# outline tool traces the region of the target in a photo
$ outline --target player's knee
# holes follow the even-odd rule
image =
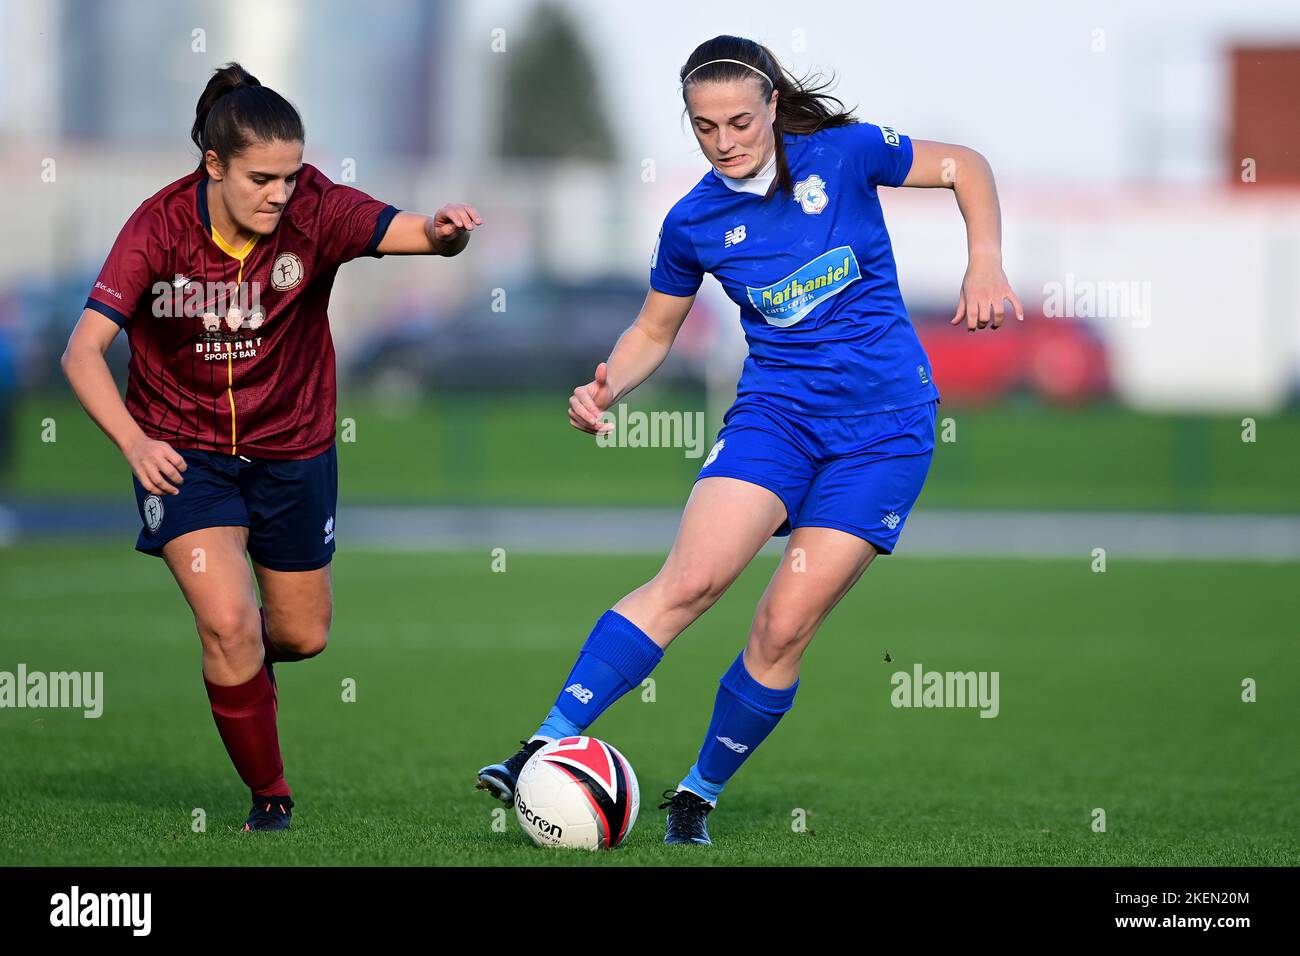
[[[666,599],[672,607],[680,609],[703,611],[713,604],[726,589],[726,583],[707,567],[696,565],[689,565],[683,568],[676,569],[665,575],[662,585]]]
[[[769,666],[799,658],[807,643],[811,627],[808,616],[791,607],[773,603],[764,603],[756,613],[749,643],[751,651],[763,665]]]
[[[312,622],[300,622],[287,632],[273,634],[272,639],[276,646],[303,659],[313,657],[324,651],[328,642],[330,621],[326,619]]]
[[[261,645],[261,621],[256,609],[243,609],[236,607],[223,607],[203,615],[197,622],[200,636],[205,643],[218,653],[227,658],[239,656]]]
[[[305,657],[313,657],[324,651],[328,643],[329,633],[329,622],[322,622],[304,630],[300,635],[295,648],[297,652]]]

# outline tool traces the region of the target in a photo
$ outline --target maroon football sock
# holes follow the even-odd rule
[[[292,795],[285,779],[278,739],[276,706],[271,682],[264,666],[248,682],[234,686],[218,686],[204,678],[215,722],[229,755],[241,778],[255,796]]]

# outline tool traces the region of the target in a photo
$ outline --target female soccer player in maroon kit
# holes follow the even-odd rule
[[[349,186],[336,184],[302,160],[305,129],[291,103],[233,63],[215,71],[198,103],[192,137],[201,154],[199,168],[146,200],[126,222],[96,282],[63,356],[64,372],[89,415],[121,450],[132,470],[142,523],[137,550],[164,558],[192,609],[201,643],[204,680],[219,733],[254,802],[245,830],[286,830],[293,806],[279,748],[273,662],[310,658],[324,649],[332,616],[331,572],[337,491],[335,358],[326,309],[338,266],[361,255],[410,254],[458,255],[481,220],[472,206],[449,203],[431,217],[400,211]],[[103,354],[123,328],[132,349],[124,404]]]

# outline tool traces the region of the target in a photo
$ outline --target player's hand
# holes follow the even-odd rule
[[[991,326],[995,331],[1004,321],[1004,303],[1009,300],[1014,306],[1016,318],[1022,322],[1024,318],[1022,306],[1012,289],[999,262],[973,259],[970,263],[964,277],[955,316],[950,323],[955,326],[961,323],[964,317],[969,333]]]
[[[613,422],[600,422],[600,417],[613,402],[614,397],[607,380],[607,363],[602,362],[596,368],[593,381],[575,389],[569,400],[569,419],[572,426],[588,433],[598,435],[606,434],[614,430]]]
[[[142,437],[126,451],[125,456],[134,474],[145,490],[154,495],[179,494],[179,486],[184,483],[181,474],[187,470],[187,464],[182,456],[165,442]]]
[[[454,240],[462,233],[472,232],[476,225],[482,225],[483,221],[475,209],[467,204],[453,203],[442,207],[434,214],[434,235],[440,242],[448,242]]]

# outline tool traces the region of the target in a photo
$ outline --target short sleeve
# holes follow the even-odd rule
[[[650,285],[655,290],[672,296],[687,297],[695,295],[703,281],[703,271],[690,236],[689,225],[680,203],[670,211],[661,228],[650,262]]]
[[[866,122],[843,127],[850,137],[855,159],[859,166],[862,181],[871,186],[901,186],[910,171],[913,159],[912,139],[887,126],[877,126]]]
[[[84,308],[99,312],[124,328],[155,283],[163,279],[162,272],[165,266],[163,240],[156,232],[162,227],[161,218],[152,207],[141,206],[123,226],[90,292]]]
[[[326,181],[322,192],[321,207],[317,224],[321,245],[327,259],[335,263],[343,263],[361,256],[383,257],[378,248],[393,218],[399,210],[355,188]]]

